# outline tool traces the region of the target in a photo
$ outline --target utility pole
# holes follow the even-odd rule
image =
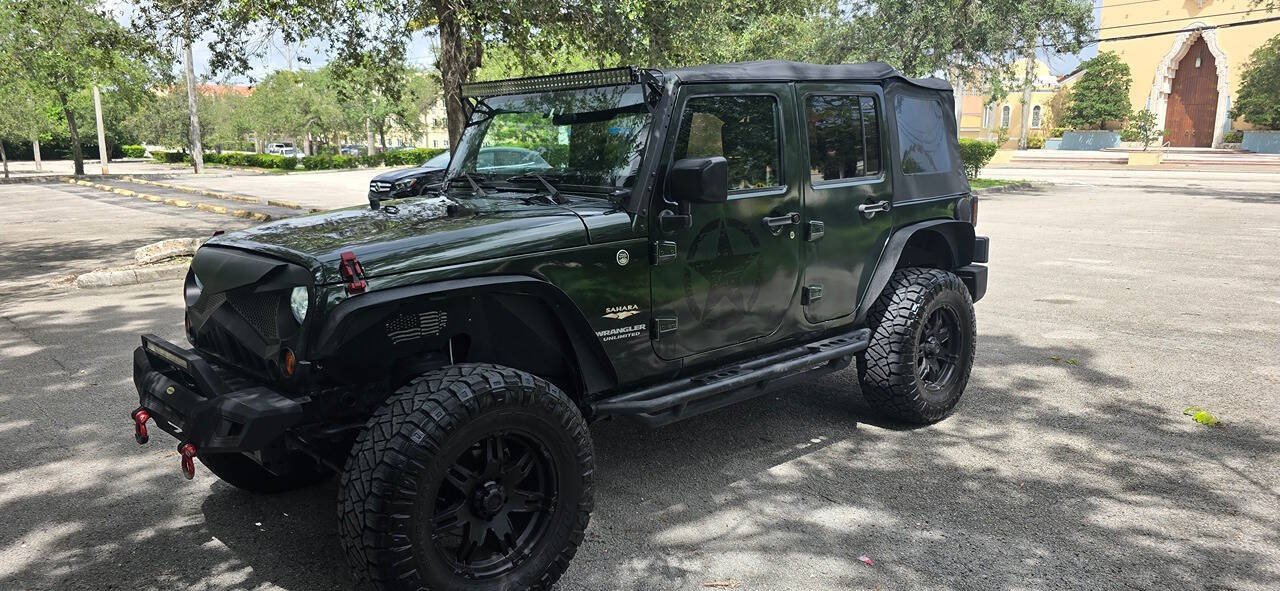
[[[185,45],[184,62],[190,124],[189,136],[191,153],[191,160],[195,174],[201,174],[204,169],[198,108],[192,52],[190,21],[188,17],[185,37],[183,41]]]
[[[372,130],[370,117],[366,117],[365,124],[366,137],[367,151],[367,155],[372,156],[375,150],[374,143],[374,136]]]
[[[95,110],[98,142],[101,168],[101,173],[105,175],[109,174],[108,169],[108,152],[105,139],[105,134],[101,104],[99,89],[95,84],[92,89]]]
[[[39,138],[38,135],[32,137],[33,152],[35,164],[35,169],[38,171],[42,171],[42,164]]]

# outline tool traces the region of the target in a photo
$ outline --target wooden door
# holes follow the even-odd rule
[[[1180,62],[1173,80],[1168,100],[1165,127],[1170,145],[1180,147],[1212,147],[1218,98],[1216,62],[1204,39],[1200,37],[1190,48]]]

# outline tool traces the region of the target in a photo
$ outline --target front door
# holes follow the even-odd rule
[[[1165,127],[1170,145],[1180,147],[1212,147],[1218,99],[1216,60],[1202,37],[1193,44],[1179,63],[1172,82],[1167,104]]]
[[[803,180],[805,196],[805,262],[803,302],[806,319],[816,323],[853,314],[861,300],[892,229],[892,184],[885,168],[882,97],[877,86],[857,87],[808,83],[797,86],[796,92],[803,118],[807,173]]]
[[[684,158],[723,156],[728,162],[729,199],[724,204],[677,204],[663,194],[653,209],[679,215],[686,212],[691,217],[686,228],[658,222],[652,223],[656,253],[652,285],[655,352],[664,359],[675,359],[769,335],[779,328],[795,296],[799,270],[799,221],[800,206],[798,157],[782,146],[796,142],[796,127],[785,114],[793,112],[791,86],[784,84],[723,85],[686,87],[676,106],[678,127],[664,153],[669,163]]]

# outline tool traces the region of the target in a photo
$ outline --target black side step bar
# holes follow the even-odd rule
[[[651,426],[663,425],[751,398],[791,383],[791,378],[801,375],[811,378],[814,373],[825,373],[842,369],[850,363],[853,355],[867,348],[870,337],[869,329],[860,329],[853,332],[791,348],[726,366],[703,373],[597,401],[590,406],[595,417],[617,415],[631,416]]]

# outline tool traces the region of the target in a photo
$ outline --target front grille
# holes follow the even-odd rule
[[[232,308],[265,340],[269,342],[278,340],[279,334],[280,303],[281,299],[280,292],[269,292],[265,293],[256,293],[234,294],[227,298]]]
[[[377,180],[370,182],[369,187],[370,192],[379,193],[389,192],[392,187],[392,183],[388,181],[380,181]]]
[[[225,293],[215,293],[206,295],[198,299],[196,303],[189,308],[192,318],[194,325],[203,325],[210,315],[224,303],[225,303],[227,298]]]

